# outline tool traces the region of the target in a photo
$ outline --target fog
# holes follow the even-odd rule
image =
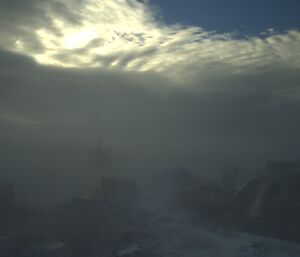
[[[194,25],[168,24],[153,1],[74,0],[24,1],[0,1],[0,256],[15,257],[97,257],[124,257],[262,256],[283,257],[300,256],[299,238],[300,138],[300,71],[300,31],[293,27],[281,32],[269,28],[258,33],[220,32]]]
[[[249,172],[259,169],[269,160],[293,160],[298,158],[296,149],[299,144],[299,120],[297,116],[299,105],[297,101],[283,96],[277,96],[273,91],[288,83],[292,89],[299,82],[298,73],[289,70],[289,79],[282,70],[279,74],[264,74],[257,76],[237,76],[223,80],[213,79],[202,85],[186,88],[175,86],[170,81],[155,73],[133,73],[111,70],[103,72],[94,69],[62,69],[39,66],[27,57],[2,51],[1,66],[1,171],[4,177],[20,185],[20,197],[31,197],[51,201],[68,196],[94,180],[95,172],[88,157],[90,151],[95,147],[99,138],[112,153],[111,163],[106,172],[110,172],[122,175],[136,175],[142,179],[155,171],[173,169],[177,167],[185,167],[202,176],[217,176],[221,166],[232,163],[235,157],[244,171]]]

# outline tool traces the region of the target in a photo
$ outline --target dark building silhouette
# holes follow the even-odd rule
[[[183,168],[184,169],[178,169],[167,171],[154,173],[153,182],[154,186],[168,188],[179,188],[177,189],[184,188],[192,188],[199,185],[199,179],[188,170]]]
[[[237,169],[236,165],[231,165],[233,166],[224,166],[222,170],[223,175],[222,178],[222,186],[223,190],[228,192],[232,192],[236,191],[237,183],[236,179],[237,175]]]
[[[14,210],[15,204],[15,200],[14,187],[12,183],[8,183],[2,182],[0,184],[0,218],[9,217],[10,215]]]
[[[132,199],[136,197],[137,191],[137,184],[135,179],[130,179],[118,177],[113,177],[107,178],[107,177],[101,179],[100,188],[98,191],[98,195],[103,199],[117,199],[121,200]]]

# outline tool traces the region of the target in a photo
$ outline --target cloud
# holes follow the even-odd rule
[[[155,71],[182,84],[192,84],[196,81],[205,81],[212,76],[227,76],[227,74],[242,74],[259,73],[263,70],[285,67],[296,69],[300,69],[300,32],[295,30],[288,31],[283,34],[276,34],[273,28],[265,32],[265,37],[236,38],[233,33],[221,34],[198,27],[166,24],[158,19],[155,12],[148,3],[134,0],[104,0],[100,1],[95,0],[80,1],[76,0],[62,1],[64,0],[41,1],[35,0],[28,3],[27,13],[31,10],[32,16],[19,14],[15,24],[9,26],[9,31],[5,30],[2,46],[6,49],[24,54],[32,57],[40,64],[62,67],[92,68],[97,67],[101,69],[118,69],[128,71]],[[27,18],[20,19],[20,15]]]
[[[3,33],[0,42],[1,71],[0,106],[2,123],[9,122],[16,125],[26,121],[31,126],[46,131],[52,130],[50,137],[65,130],[76,133],[88,132],[89,128],[94,128],[93,137],[97,137],[97,131],[106,131],[110,138],[119,133],[129,137],[150,134],[154,137],[170,137],[184,134],[212,138],[237,138],[252,137],[259,134],[259,140],[270,135],[286,139],[287,128],[275,119],[285,119],[287,125],[295,118],[293,114],[299,107],[299,62],[300,32],[295,29],[279,35],[272,28],[261,37],[236,38],[232,33],[220,34],[197,27],[164,24],[147,2],[115,0],[89,0],[85,1],[73,0],[54,0],[50,1],[36,0],[22,1],[0,1],[0,28]]]

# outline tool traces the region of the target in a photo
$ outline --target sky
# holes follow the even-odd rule
[[[240,166],[247,170],[256,170],[269,160],[299,159],[300,99],[300,42],[299,19],[296,15],[297,1],[266,1],[262,3],[253,1],[221,1],[200,1],[72,0],[1,0],[0,5],[0,166],[3,179],[16,181],[20,187],[46,195],[55,183],[57,196],[63,191],[74,192],[81,183],[89,183],[93,177],[88,158],[88,151],[96,145],[99,138],[112,153],[111,171],[119,173],[146,175],[158,170],[185,167],[201,175],[218,174],[217,169],[237,158]],[[74,185],[66,188],[66,183]]]
[[[299,1],[295,0],[281,0],[275,1],[269,0],[261,1],[257,0],[249,1],[230,0],[226,1],[216,0],[189,0],[183,1],[161,0],[153,0],[149,2],[158,7],[165,21],[170,24],[179,22],[188,25],[193,25],[202,27],[209,30],[214,30],[224,33],[234,31],[243,34],[257,34],[271,28],[281,32],[291,29],[299,29],[300,25],[299,15],[298,11],[300,7]]]

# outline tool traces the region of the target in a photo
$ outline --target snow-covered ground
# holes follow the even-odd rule
[[[161,224],[155,228],[161,241],[161,247],[155,251],[161,256],[166,257],[254,257],[258,256],[267,257],[283,257],[300,256],[300,246],[293,243],[252,235],[233,232],[217,231],[196,227],[190,224],[173,220],[172,222]]]
[[[169,212],[164,209],[162,202],[154,201],[145,201],[142,206],[151,211],[156,211],[157,215],[148,226],[148,231],[158,236],[151,242],[140,243],[139,249],[152,252],[153,256],[170,257],[293,257],[300,256],[300,244],[253,235],[229,231],[219,230],[211,228],[205,228],[193,225],[185,216],[175,212]]]

